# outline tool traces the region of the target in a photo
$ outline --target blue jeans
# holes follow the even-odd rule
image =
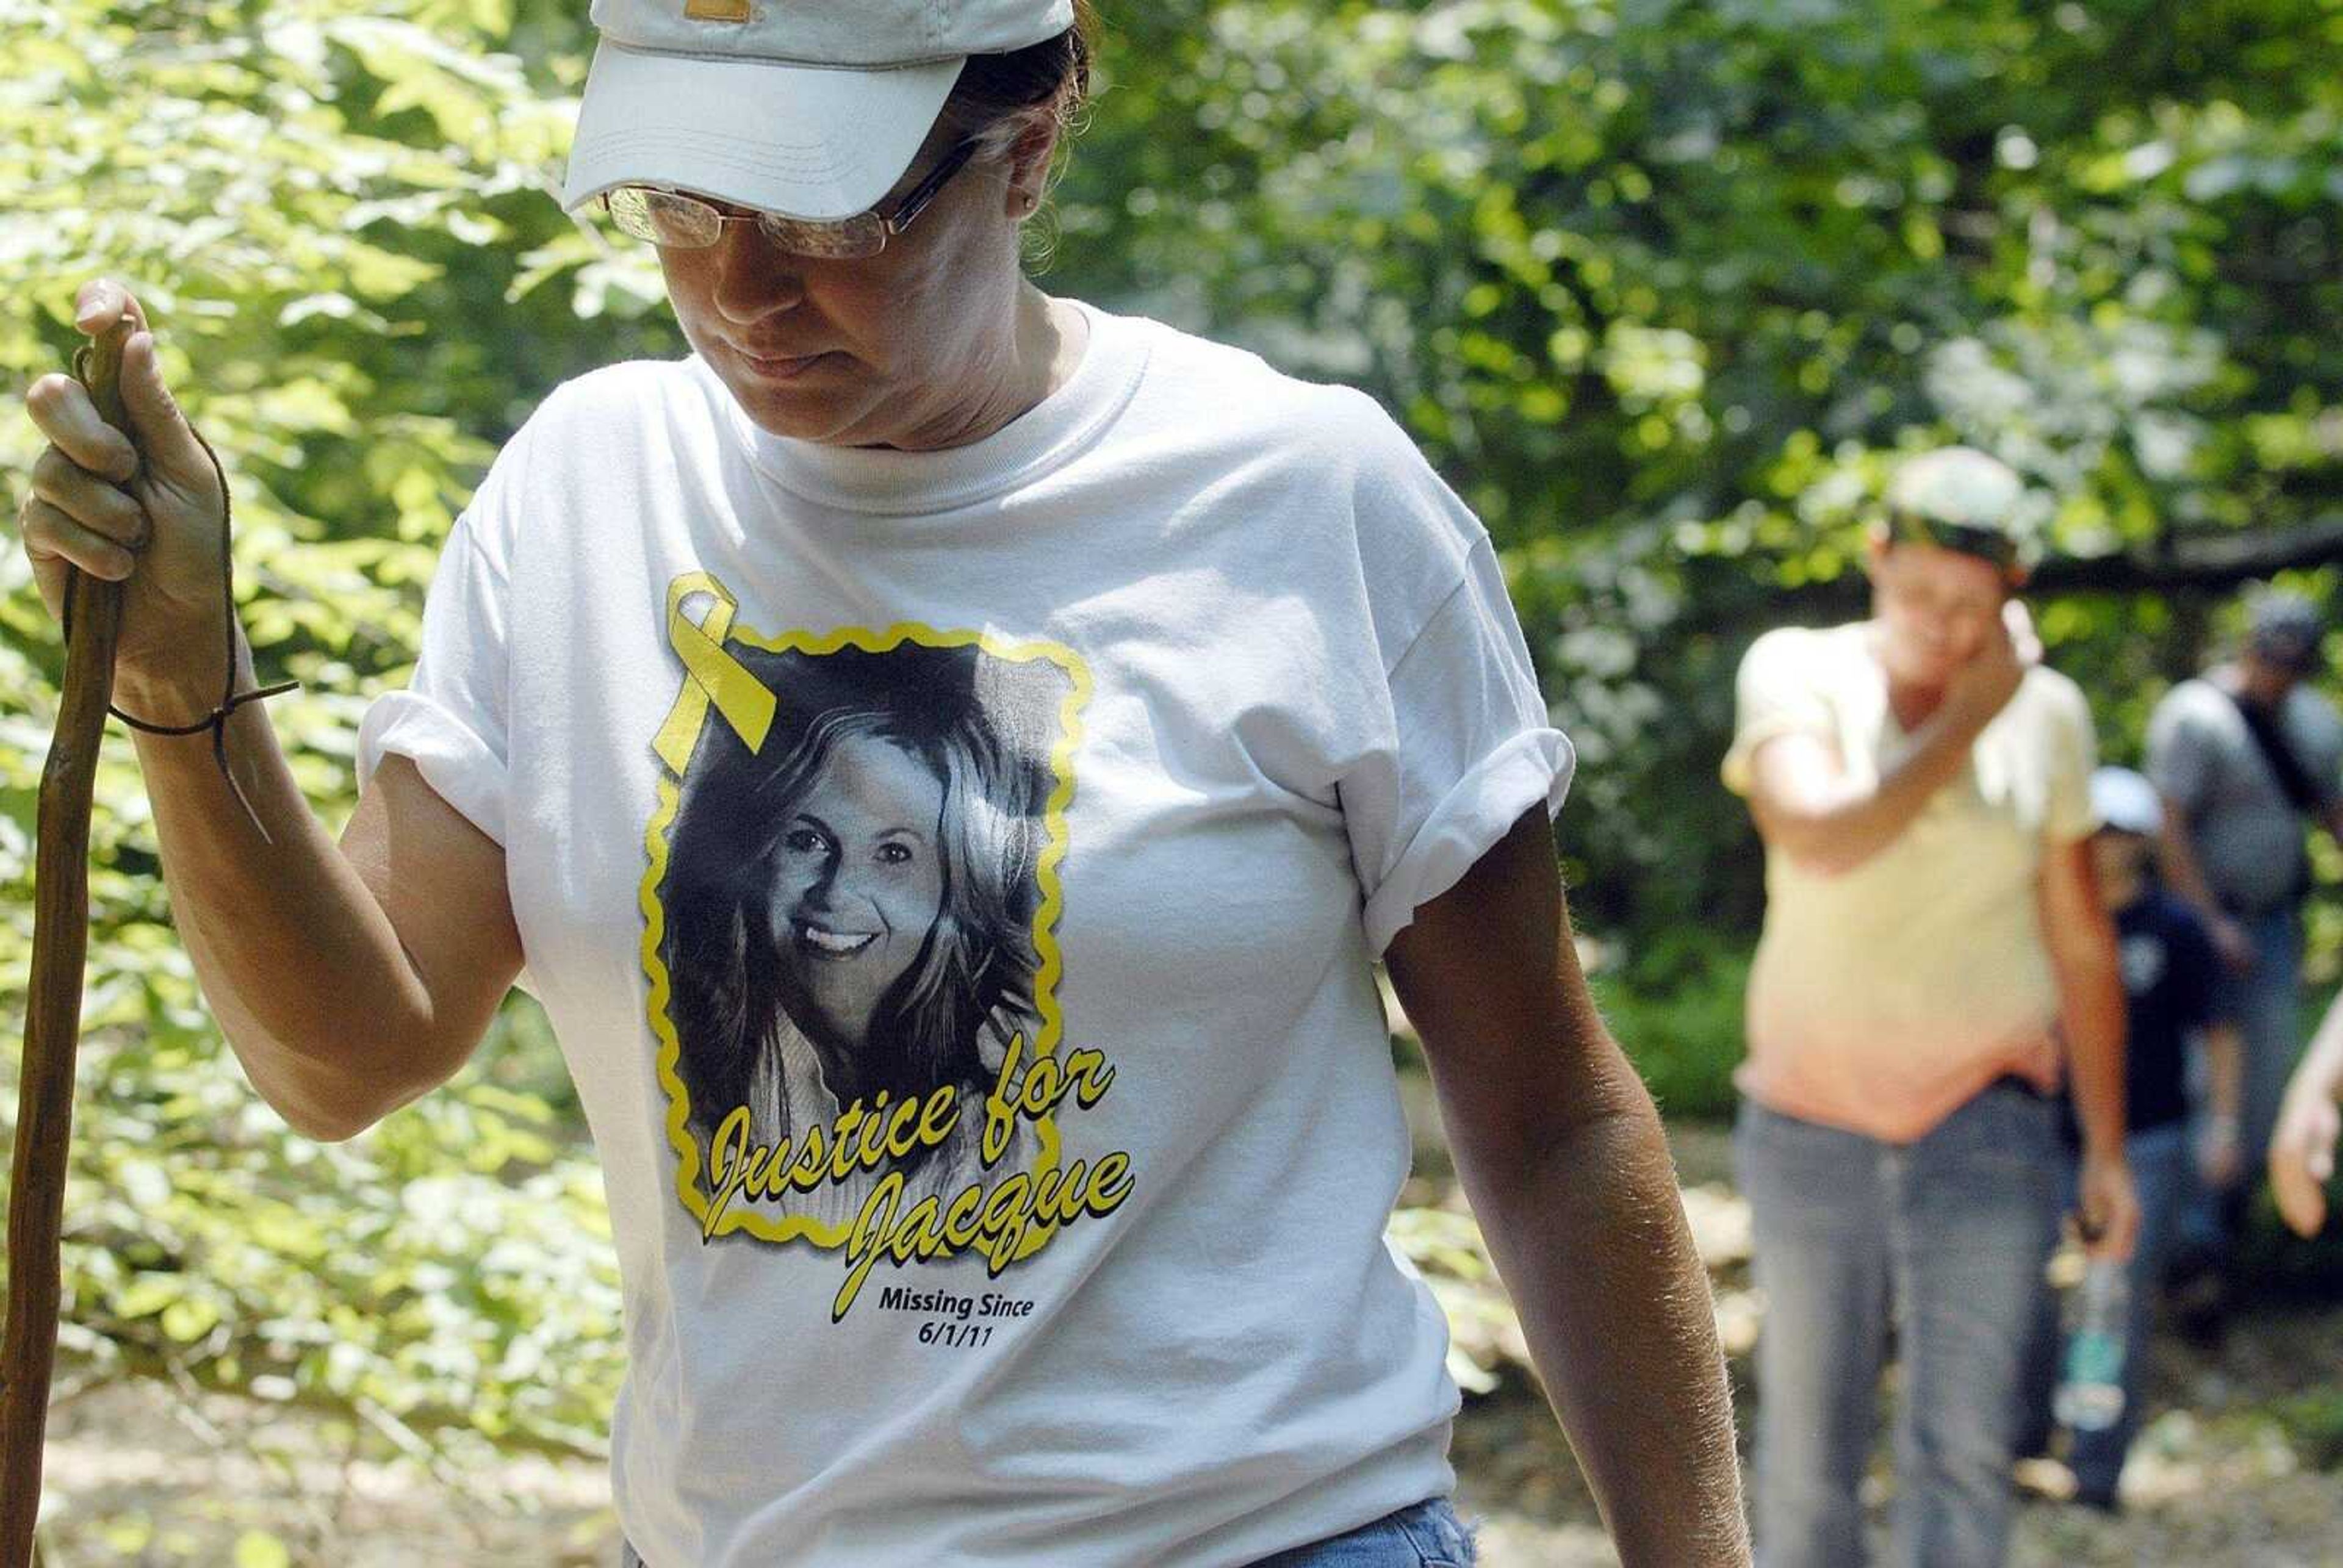
[[[1254,1568],[1466,1568],[1477,1561],[1471,1533],[1445,1497],[1433,1497],[1403,1508],[1342,1534],[1282,1551],[1255,1563]]]
[[[2061,1161],[2054,1101],[2006,1078],[1985,1089],[1916,1141],[1896,1145],[1744,1103],[1735,1130],[1735,1172],[1752,1208],[1755,1276],[1766,1312],[1756,1352],[1755,1545],[1760,1568],[1857,1568],[1866,1561],[1860,1486],[1875,1432],[1878,1382],[1892,1323],[1904,1373],[1896,1422],[1893,1562],[1918,1568],[1996,1568],[2005,1559],[2014,1505],[2009,1477],[2024,1356],[2053,1235]]]
[[[1472,1533],[1445,1497],[1433,1497],[1403,1508],[1340,1535],[1284,1550],[1259,1562],[1253,1568],[1468,1568],[1477,1561]],[[621,1549],[620,1568],[644,1568],[642,1560],[628,1543]]]
[[[2126,1142],[2127,1161],[2133,1173],[2141,1216],[2137,1242],[2127,1272],[2128,1310],[2122,1382],[2125,1397],[2123,1412],[2115,1425],[2098,1432],[2075,1432],[2068,1459],[2082,1493],[2113,1496],[2129,1448],[2140,1427],[2142,1385],[2160,1282],[2195,1176],[2190,1135],[2185,1123],[2172,1123],[2132,1134]],[[2030,1434],[2046,1433],[2052,1426],[2050,1405],[2061,1371],[2066,1341],[2056,1292],[2043,1289],[2028,1357],[2026,1393]],[[2052,1220],[2079,1201],[2079,1156],[2069,1153],[2067,1176]]]
[[[2298,911],[2289,907],[2258,917],[2238,917],[2253,945],[2253,964],[2242,973],[2223,967],[2217,1001],[2224,1014],[2237,1022],[2245,1055],[2239,1140],[2243,1180],[2227,1196],[2204,1186],[2190,1171],[2187,1204],[2181,1227],[2181,1248],[2198,1261],[2221,1268],[2235,1246],[2251,1198],[2264,1176],[2268,1151],[2289,1076],[2303,1045],[2300,1013],[2301,925]],[[2192,1076],[2198,1080],[2196,1113],[2199,1124],[2209,1108],[2202,1082],[2207,1073],[2200,1055]]]

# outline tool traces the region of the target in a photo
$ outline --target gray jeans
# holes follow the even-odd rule
[[[1998,1568],[2005,1559],[2013,1511],[2009,1470],[2019,1422],[2022,1365],[2054,1238],[2062,1165],[2054,1100],[2006,1078],[1983,1091],[1916,1142],[1896,1145],[1744,1103],[1734,1135],[1736,1172],[1752,1208],[1755,1280],[1767,1304],[1756,1352],[1755,1546],[1759,1568],[1861,1568],[1866,1553],[1861,1489],[1876,1423],[1879,1382],[1892,1323],[1904,1372],[1896,1421],[1893,1563],[1911,1568]]]

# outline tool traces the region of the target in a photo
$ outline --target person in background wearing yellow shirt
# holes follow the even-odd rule
[[[2046,668],[2016,592],[2022,482],[1997,459],[1958,447],[1911,458],[1896,471],[1869,547],[1873,618],[1828,629],[1777,628],[1752,645],[1738,673],[1736,732],[1722,774],[1748,805],[1765,848],[1768,908],[1750,984],[1735,1163],[1753,1212],[1755,1278],[1767,1307],[1757,1353],[1756,1562],[1780,1568],[1848,1568],[1865,1562],[1862,1482],[1891,1312],[1905,1371],[1896,1432],[1896,1563],[1936,1568],[1989,1568],[2006,1558],[2025,1345],[2055,1227],[2061,1157],[2056,1093],[2068,1076],[2084,1140],[2078,1225],[2095,1256],[2128,1257],[2138,1215],[2125,1151],[2122,990],[2114,933],[2089,858],[2095,740],[2085,699],[2071,681]]]

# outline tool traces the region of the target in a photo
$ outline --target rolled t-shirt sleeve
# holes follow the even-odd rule
[[[475,535],[475,513],[469,509],[452,528],[427,589],[417,658],[406,689],[383,692],[367,707],[357,741],[357,778],[362,794],[387,752],[410,757],[431,789],[501,846],[507,840],[508,583]]]
[[[1388,698],[1384,736],[1340,782],[1340,795],[1354,866],[1365,895],[1363,918],[1371,955],[1378,959],[1420,906],[1450,889],[1534,805],[1543,802],[1549,816],[1560,809],[1571,779],[1575,757],[1566,736],[1552,724],[1493,546],[1483,533],[1465,556],[1463,576],[1395,661],[1383,680]]]
[[[1804,628],[1787,628],[1767,632],[1752,644],[1739,666],[1735,685],[1735,730],[1720,771],[1724,783],[1735,794],[1746,796],[1754,785],[1754,756],[1765,741],[1786,733],[1810,733],[1828,739],[1835,733],[1832,710],[1814,660],[1815,633]]]

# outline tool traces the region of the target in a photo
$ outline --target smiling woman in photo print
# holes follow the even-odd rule
[[[980,1112],[1015,1035],[1032,1044],[1041,1024],[1033,987],[1042,804],[1049,795],[1047,754],[1021,738],[1041,732],[1061,689],[1053,669],[1040,682],[976,648],[903,644],[877,654],[851,648],[823,655],[735,650],[780,698],[781,728],[755,753],[718,725],[687,773],[663,896],[679,1062],[696,1131],[709,1142],[735,1109],[747,1106],[751,1147],[797,1142],[859,1101],[870,1111],[953,1087],[964,1109],[951,1140],[786,1199],[778,1211],[850,1225],[878,1176],[899,1169],[916,1197],[971,1179]],[[1024,1131],[999,1168],[1021,1169],[1031,1139]]]

